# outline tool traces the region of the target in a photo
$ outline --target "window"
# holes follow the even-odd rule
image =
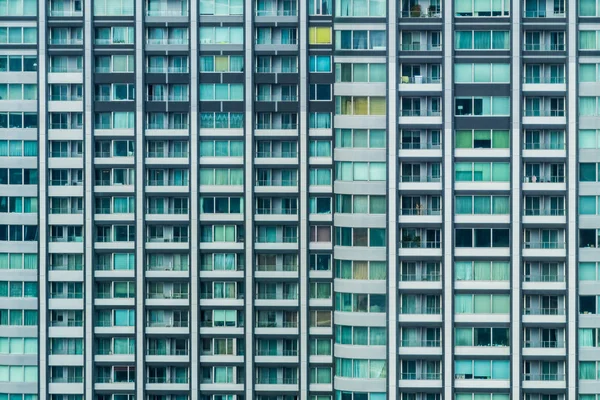
[[[322,72],[324,73],[331,72],[331,56],[314,55],[309,56],[310,73]]]
[[[510,380],[510,360],[455,360],[455,379],[485,379]]]
[[[598,172],[600,167],[597,163],[579,163],[579,182],[596,182],[599,176]]]
[[[490,261],[455,261],[454,265],[455,277],[455,281],[508,281],[510,277],[510,262]]]
[[[200,84],[200,101],[242,101],[243,99],[244,89],[243,84]]]
[[[385,196],[373,195],[336,195],[336,213],[374,214],[385,214],[387,208]]]
[[[243,141],[239,140],[200,140],[200,157],[243,157]]]
[[[386,97],[376,97],[372,96],[370,97],[350,96],[335,96],[335,111],[336,115],[386,115]]]
[[[200,168],[200,185],[243,185],[243,169],[239,168]]]
[[[579,33],[579,50],[600,50],[600,31],[580,30]]]
[[[199,31],[200,35],[200,45],[213,44],[243,44],[243,27],[200,27]]]
[[[0,382],[20,383],[23,382],[38,382],[38,366],[8,365],[0,365]]]
[[[349,63],[336,63],[336,82],[386,82],[386,64]]]
[[[309,327],[314,328],[318,328],[322,327],[327,328],[331,327],[332,322],[332,318],[331,311],[327,311],[323,310],[324,311],[309,311]],[[296,314],[293,315],[296,316]]]
[[[38,322],[38,312],[34,310],[8,309],[0,309],[0,326],[37,326]]]
[[[310,243],[331,243],[331,226],[325,226],[318,225],[310,227]]]
[[[579,82],[600,82],[600,64],[592,63],[579,63],[579,72],[578,76]]]
[[[230,214],[238,214],[243,213],[243,198],[239,197],[200,197],[200,207],[201,213],[205,213]]]
[[[455,50],[510,50],[510,35],[509,31],[455,31]]]
[[[591,17],[600,16],[600,4],[599,0],[579,0],[579,16],[586,17]]]
[[[336,148],[385,148],[386,140],[386,131],[382,129],[336,129],[335,132],[336,144]]]
[[[363,228],[335,227],[336,237],[335,245],[340,246],[371,247],[385,247],[386,237],[385,229],[381,228]]]
[[[134,16],[134,0],[94,0],[94,16]]]
[[[331,185],[331,168],[311,168],[309,171],[309,185],[314,186],[324,186]]]
[[[37,2],[33,0],[14,0],[16,1],[5,2],[0,5],[0,16],[37,16]]]
[[[579,142],[579,149],[595,149],[600,148],[600,130],[580,130],[578,134]]]
[[[483,162],[485,163],[457,162],[455,165],[455,178],[457,182],[510,182],[510,167],[509,163],[499,162],[491,163]]]
[[[510,230],[502,228],[489,229],[487,228],[457,228],[455,231],[455,246],[458,248],[478,248],[501,247],[509,247],[510,237]]]
[[[125,44],[134,44],[134,27],[118,26],[114,27],[102,27],[96,28],[95,33],[95,44],[100,45]]]
[[[31,55],[0,55],[0,72],[33,72],[37,71],[37,56]],[[38,6],[34,7],[34,12],[36,11],[37,7]],[[57,59],[53,58],[50,58],[51,61]]]
[[[200,114],[200,128],[211,129],[238,129],[244,126],[244,113],[218,113],[204,112]]]
[[[382,162],[336,162],[336,180],[345,181],[386,181],[386,163]]]
[[[600,97],[585,97],[581,96],[583,97],[579,97],[579,116],[600,116]]]
[[[454,68],[455,76],[455,83],[510,83],[510,64],[506,63],[457,63]]]
[[[243,15],[243,0],[228,0],[224,1],[208,0],[201,0],[199,8],[200,10],[200,15]]]
[[[243,67],[244,63],[243,56],[201,56],[199,62],[199,66],[200,72],[243,72]]]
[[[386,5],[385,1],[379,0],[370,0],[366,1],[358,0],[341,0],[336,3],[336,8],[335,17],[386,17]]]
[[[331,113],[316,112],[318,113],[309,113],[309,129],[331,129]]]
[[[314,45],[323,45],[332,43],[332,27],[318,27],[310,26],[309,29],[309,44]]]
[[[455,210],[456,214],[473,215],[506,215],[510,213],[510,200],[508,196],[473,196],[470,195],[466,196],[455,196]]]
[[[510,310],[510,295],[506,294],[496,294],[492,295],[488,294],[457,294],[455,297],[455,314],[509,314]]]
[[[455,346],[497,346],[506,347],[510,345],[509,339],[510,337],[510,328],[497,328],[477,327],[475,328],[468,327],[464,328],[455,328]]]
[[[331,101],[331,92],[332,92],[330,84],[309,84],[309,101]]]
[[[37,27],[0,27],[0,44],[37,44]],[[12,2],[9,2],[10,6],[14,6]],[[34,9],[38,7],[35,5]]]
[[[341,358],[336,358],[336,376],[347,378],[368,379],[383,379],[387,377],[386,364],[386,360],[353,359]],[[354,394],[356,400],[357,399],[356,392]],[[375,399],[372,395],[370,399]]]
[[[331,271],[331,254],[309,254],[309,266],[311,271]]]
[[[385,280],[387,273],[387,264],[382,261],[370,261],[344,260],[335,260],[335,277],[340,279],[363,280]]]
[[[308,14],[312,16],[315,15],[331,15],[332,11],[331,0],[309,0],[308,4],[309,8]]]
[[[455,116],[510,116],[510,97],[494,96],[486,96],[484,97],[455,97]]]
[[[335,44],[336,50],[386,50],[386,31],[382,30],[374,30],[370,31],[364,30],[338,30],[335,32],[336,36]]]
[[[510,0],[455,0],[455,15],[458,17],[505,17],[510,15]]]
[[[492,148],[501,149],[508,149],[510,146],[510,134],[508,130],[457,130],[455,133],[455,148],[483,148],[488,149]]]

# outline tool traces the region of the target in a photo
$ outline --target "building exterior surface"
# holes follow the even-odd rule
[[[0,0],[0,400],[599,400],[600,391],[600,1],[594,0],[97,0]]]

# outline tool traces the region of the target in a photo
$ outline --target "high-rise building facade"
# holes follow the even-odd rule
[[[0,400],[600,400],[600,0],[0,0]]]

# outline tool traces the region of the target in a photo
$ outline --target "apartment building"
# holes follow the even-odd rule
[[[600,400],[600,0],[101,0],[0,0],[0,400]]]

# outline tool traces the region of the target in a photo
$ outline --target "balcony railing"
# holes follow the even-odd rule
[[[564,117],[565,115],[565,111],[563,110],[549,110],[529,109],[525,109],[524,111],[524,115],[522,116],[529,117]]]
[[[261,328],[297,328],[298,326],[298,322],[296,321],[286,321],[282,322],[272,321],[257,320],[256,323],[256,327]]]
[[[187,45],[190,41],[186,38],[148,38],[147,40],[147,44],[150,45]]]
[[[81,38],[50,38],[49,40],[49,44],[52,45],[82,45],[83,43],[83,39]]]
[[[439,176],[432,176],[410,175],[402,175],[401,178],[401,182],[441,182],[441,177]]]
[[[257,95],[256,97],[256,101],[261,102],[269,102],[278,101],[287,102],[298,101],[298,99],[297,95]]]
[[[52,7],[49,11],[49,16],[63,17],[82,16],[84,11],[80,10],[53,10]]]
[[[410,240],[404,240],[400,242],[401,248],[441,248],[441,241],[430,241]]]
[[[407,44],[401,44],[399,48],[403,51],[441,51],[442,47],[441,45],[437,45],[421,43],[411,43]]]
[[[546,241],[544,242],[524,242],[524,244],[523,248],[526,249],[564,249],[565,247],[565,242],[550,241]]]
[[[277,271],[296,272],[298,269],[298,265],[284,265],[286,264],[281,265],[261,264],[257,264],[255,268],[256,271],[267,272],[273,271]]]
[[[563,340],[559,340],[535,341],[531,340],[526,340],[524,344],[524,347],[529,348],[565,348],[565,344]]]
[[[564,51],[565,49],[565,44],[554,43],[554,44],[531,43],[526,43],[523,49],[526,51]]]
[[[439,209],[414,208],[402,208],[401,211],[401,215],[421,215],[425,216],[426,215],[441,215],[441,210]]]
[[[541,308],[527,307],[525,308],[524,309],[524,314],[527,315],[564,315],[565,311],[564,309],[554,308]]]
[[[147,129],[153,129],[162,130],[167,129],[165,130],[177,129],[181,130],[182,129],[187,129],[189,128],[189,124],[185,123],[147,123]]]
[[[431,116],[441,116],[441,111],[439,110],[400,110],[400,115],[406,117]]]
[[[280,124],[272,123],[274,124],[268,123],[257,123],[256,125],[256,129],[271,129],[278,130],[297,129],[298,125],[295,123],[290,123],[286,124],[284,123]]]
[[[146,15],[152,17],[156,16],[159,17],[171,17],[188,16],[188,11],[186,10],[147,10]]]
[[[535,142],[526,142],[524,145],[524,149],[529,150],[564,150],[565,148],[565,144],[563,143],[557,143]]]
[[[552,274],[531,274],[527,275],[524,275],[523,281],[527,282],[564,282],[565,278],[564,279],[564,275]]]
[[[441,313],[441,307],[435,306],[433,307],[416,307],[402,308],[401,311],[402,314],[417,315],[440,315]]]
[[[564,176],[558,176],[542,177],[532,176],[530,177],[524,177],[524,182],[527,183],[564,183],[565,179]]]
[[[428,77],[420,76],[416,75],[418,76],[401,76],[400,81],[401,84],[437,84],[441,83],[441,78],[437,77]]]
[[[294,215],[298,214],[298,209],[296,208],[282,208],[278,209],[272,208],[256,208],[256,213],[260,215]]]
[[[275,352],[270,349],[259,349],[255,352],[257,356],[297,356],[298,354],[298,350],[287,350],[285,349],[281,351],[275,351]]]
[[[274,10],[256,10],[256,16],[258,17],[279,16],[297,16],[297,10],[295,9],[283,10],[285,9],[278,9]]]
[[[421,373],[416,373],[404,372],[400,374],[402,380],[440,380],[441,378],[441,373],[435,373],[437,372],[429,373],[425,372]]]
[[[149,207],[147,212],[149,213],[147,214],[169,215],[181,215],[188,214],[188,210],[189,210],[187,207],[175,208],[150,207]]]
[[[266,66],[261,67],[257,66],[255,71],[257,72],[255,73],[297,73],[298,71],[297,67],[295,66],[278,67]]]
[[[525,18],[564,18],[565,16],[565,12],[555,12],[547,13],[545,9],[542,9],[538,10],[525,10],[524,15]]]
[[[405,339],[407,340],[402,340],[401,345],[403,347],[440,347],[441,345],[441,340],[437,340],[415,339]]]
[[[270,377],[257,377],[256,379],[256,383],[259,384],[277,384],[290,385],[299,383],[297,378],[280,378],[274,379]]]
[[[563,209],[525,209],[523,215],[526,216],[564,216],[565,214],[565,210]]]
[[[554,373],[525,373],[527,374],[523,374],[523,379],[526,381],[563,381],[565,380],[565,376],[564,374]]]
[[[298,153],[295,151],[280,151],[276,152],[270,151],[257,151],[256,156],[258,158],[294,158],[298,156]]]
[[[413,142],[404,142],[400,144],[400,149],[404,150],[413,149],[411,150],[418,149],[441,149],[441,144],[439,143],[427,142],[417,142],[419,143]]]
[[[400,280],[406,282],[418,282],[416,281],[425,282],[439,282],[441,279],[441,274],[437,272],[434,273],[416,274],[400,274]]]
[[[525,76],[524,79],[524,83],[527,84],[564,84],[565,82],[565,77],[541,77]]]

